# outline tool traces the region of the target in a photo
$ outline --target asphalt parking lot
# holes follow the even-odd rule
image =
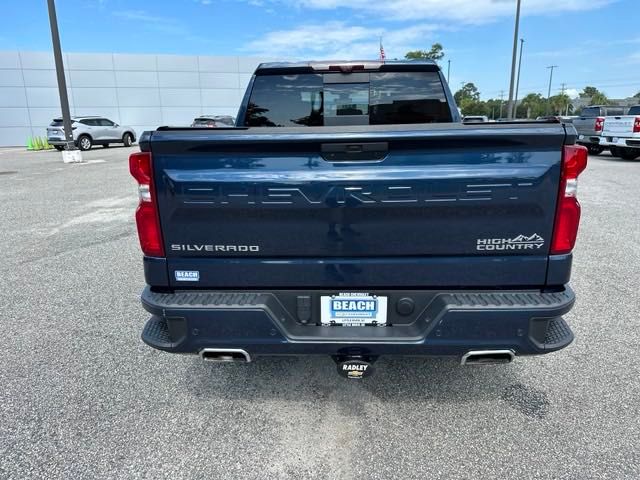
[[[128,175],[128,148],[97,149],[84,153],[87,165],[63,165],[58,152],[30,152],[0,148],[0,305],[2,332],[0,355],[0,479],[47,478],[143,478],[342,479],[532,478],[575,479],[640,477],[640,363],[637,356],[640,343],[640,161],[630,162],[604,156],[592,158],[579,186],[584,218],[574,261],[573,282],[579,301],[567,318],[578,338],[569,348],[549,356],[520,359],[506,366],[460,368],[454,359],[380,359],[375,376],[358,383],[338,377],[329,358],[262,359],[249,365],[205,365],[196,357],[165,354],[148,348],[138,339],[146,316],[137,299],[144,283],[133,215],[137,199],[135,183]]]

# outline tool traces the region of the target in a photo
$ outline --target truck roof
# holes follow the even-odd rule
[[[256,68],[255,74],[272,74],[284,71],[306,72],[310,73],[320,71],[339,71],[345,73],[350,73],[353,71],[380,71],[391,70],[396,71],[400,70],[415,71],[438,71],[439,67],[433,60],[394,60],[390,61],[370,60],[324,60],[321,61],[279,62],[262,63]]]

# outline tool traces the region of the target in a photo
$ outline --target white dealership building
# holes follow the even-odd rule
[[[107,117],[118,123],[133,126],[139,136],[142,131],[153,129],[161,125],[189,125],[194,117],[203,114],[227,114],[235,116],[247,84],[256,66],[267,59],[232,56],[189,56],[115,53],[64,53],[64,60],[69,100],[72,115],[98,115]],[[51,52],[0,51],[0,146],[25,146],[29,137],[46,136],[46,128],[54,117],[60,117],[60,107],[53,56]]]

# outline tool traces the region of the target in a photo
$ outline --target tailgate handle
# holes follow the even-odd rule
[[[370,142],[368,143],[329,143],[321,144],[321,152],[322,156],[325,160],[330,162],[347,161],[381,161],[388,155],[388,142]]]

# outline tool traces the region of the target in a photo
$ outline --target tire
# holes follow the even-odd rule
[[[64,150],[64,146],[59,145],[55,145],[54,148],[58,151],[62,151]]]
[[[110,145],[107,143],[108,144],[103,144],[102,147],[105,148],[109,148]]]
[[[90,150],[93,144],[92,143],[92,138],[87,135],[81,135],[78,139],[78,148],[82,151]]]
[[[590,145],[586,148],[588,148],[588,153],[591,155],[599,155],[604,151],[604,147],[599,146],[595,145]]]
[[[640,156],[640,149],[630,148],[621,148],[620,147],[618,156],[623,159],[626,160],[634,160]]]
[[[125,147],[129,147],[131,146],[133,142],[133,138],[131,134],[132,133],[125,133],[123,136],[123,143]]]

